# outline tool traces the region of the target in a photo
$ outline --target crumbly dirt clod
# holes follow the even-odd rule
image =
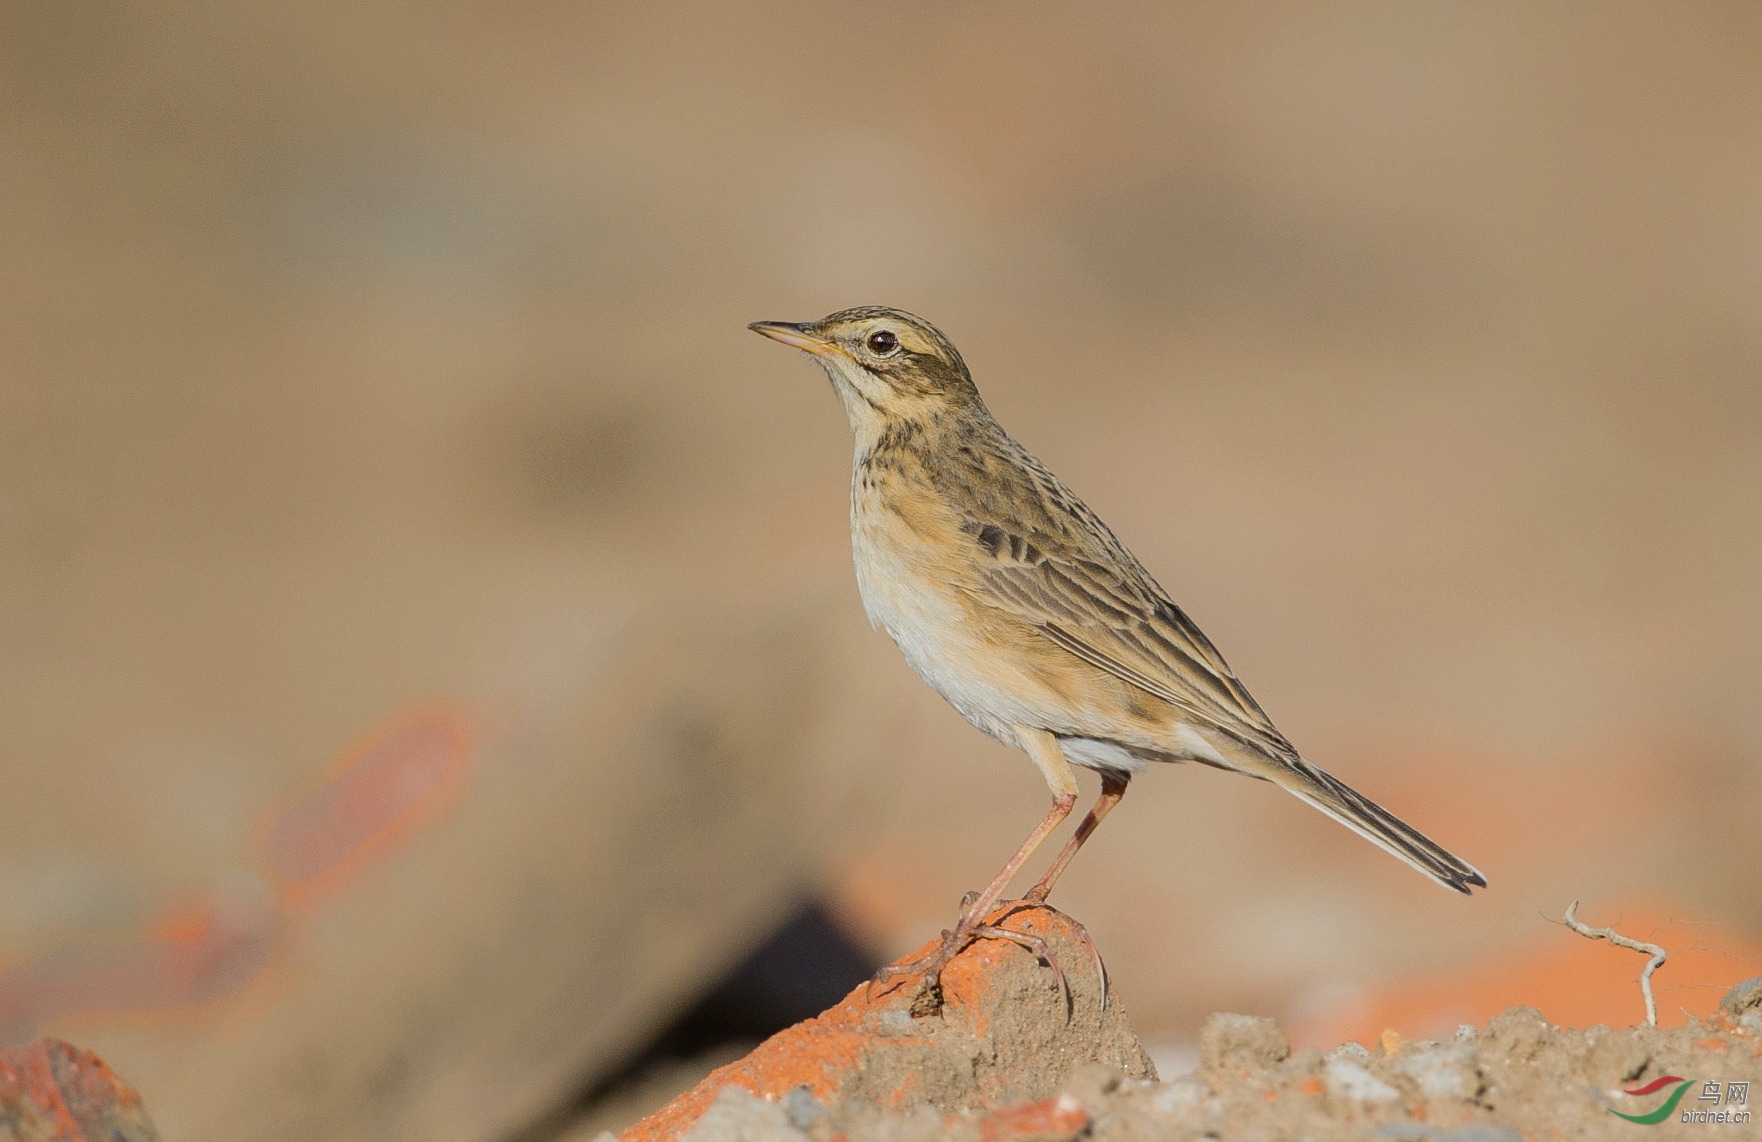
[[[1197,1073],[1160,1084],[1123,1084],[1106,1103],[1084,1106],[1095,1119],[1092,1137],[1125,1141],[1204,1136],[1245,1140],[1427,1139],[1433,1142],[1518,1142],[1525,1138],[1619,1138],[1639,1129],[1609,1113],[1644,1114],[1667,1100],[1675,1083],[1643,1097],[1620,1094],[1670,1074],[1694,1081],[1669,1119],[1651,1128],[1648,1138],[1762,1136],[1762,1097],[1747,1100],[1751,1121],[1717,1125],[1726,1134],[1700,1135],[1715,1124],[1681,1120],[1682,1112],[1711,1106],[1697,1099],[1708,1079],[1719,1083],[1753,1081],[1762,1070],[1762,1036],[1726,1012],[1681,1028],[1565,1029],[1551,1026],[1532,1008],[1513,1008],[1479,1028],[1465,1027],[1449,1041],[1398,1042],[1388,1055],[1351,1042],[1326,1053],[1300,1049],[1281,1061],[1254,1064],[1237,1054],[1222,1068],[1208,1057]]]
[[[711,1074],[697,1087],[623,1133],[624,1142],[658,1142],[684,1136],[696,1142],[769,1138],[779,1129],[800,1134],[868,1132],[864,1136],[910,1137],[918,1122],[928,1131],[950,1115],[973,1114],[975,1123],[997,1108],[1016,1108],[1056,1097],[1067,1082],[1097,1093],[1111,1080],[1155,1081],[1155,1070],[1127,1022],[1116,995],[1102,1006],[1102,978],[1075,922],[1048,908],[1026,908],[1005,919],[1007,927],[1044,938],[1065,976],[1069,1002],[1048,965],[1013,942],[986,939],[961,952],[942,973],[944,1000],[937,1015],[913,1015],[919,980],[910,977],[894,986],[858,986],[839,1006],[770,1038],[750,1055]],[[1062,1130],[1072,1113],[1023,1113],[991,1128],[994,1138],[1019,1138],[1024,1130]],[[749,1096],[793,1110],[783,1118],[750,1106]]]
[[[1762,1138],[1762,980],[1735,987],[1714,1017],[1678,1028],[1557,1028],[1531,1008],[1518,1007],[1443,1041],[1407,1041],[1388,1033],[1375,1050],[1350,1042],[1330,1051],[1290,1050],[1280,1029],[1268,1018],[1215,1014],[1202,1030],[1202,1060],[1197,1072],[1161,1083],[1112,1030],[1076,1053],[1107,1056],[1075,1062],[1069,1052],[1097,1028],[1093,982],[1068,1027],[1051,1008],[1034,973],[992,954],[981,967],[1000,972],[999,989],[951,1027],[924,1028],[899,1012],[899,1000],[865,1016],[867,1026],[917,1044],[911,1052],[882,1057],[815,1092],[805,1088],[769,1095],[725,1080],[711,1092],[687,1137],[695,1142],[827,1142],[840,1135],[852,1142],[1018,1142],[1088,1138],[1106,1142],[1207,1138],[1245,1142],[1381,1140],[1424,1142],[1522,1142],[1526,1139],[1679,1138]],[[1661,1107],[1680,1083],[1672,1081],[1645,1095],[1624,1095],[1670,1075],[1690,1082],[1665,1121],[1640,1128],[1610,1112],[1641,1115]],[[983,1025],[998,1048],[974,1052],[973,1028]],[[1727,1102],[1733,1081],[1758,1086],[1739,1103]],[[1719,1083],[1720,1102],[1703,1099],[1709,1082]],[[631,1131],[625,1141],[674,1136]],[[1724,1112],[1724,1122],[1682,1116]],[[965,977],[959,994],[970,995],[976,979]]]
[[[1762,975],[1739,983],[1721,1000],[1720,1010],[1735,1016],[1748,1012],[1762,1011]]]
[[[1262,1067],[1283,1061],[1291,1053],[1288,1041],[1274,1019],[1230,1013],[1218,1013],[1209,1017],[1201,1029],[1200,1040],[1202,1067],[1211,1071],[1226,1072],[1241,1066]]]

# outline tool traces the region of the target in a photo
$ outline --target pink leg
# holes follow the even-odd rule
[[[1122,798],[1129,780],[1129,775],[1105,770],[1101,772],[1102,792],[1099,798],[1048,870],[1023,899],[1036,904],[1044,903],[1055,883],[1080,848],[1097,827],[1101,821]]]
[[[1018,904],[998,917],[998,923],[1020,908],[1045,905],[1045,901],[1055,883],[1078,850],[1094,831],[1100,822],[1123,797],[1130,775],[1102,770],[1102,793],[1075,833],[1043,876]],[[1106,968],[1098,950],[1086,930],[1079,927],[1080,938],[1090,951],[1100,981],[1102,1011],[1106,1010],[1108,983]]]
[[[1074,794],[1064,794],[1055,798],[1052,807],[993,880],[963,911],[961,922],[975,921],[984,917],[1025,862],[1029,859],[1048,835],[1058,827],[1073,809],[1076,798]]]
[[[1033,950],[1044,949],[1044,942],[1023,940],[1022,935],[988,925],[985,918],[1011,880],[1052,831],[1072,812],[1076,799],[1077,783],[1053,734],[1044,730],[1016,727],[1020,742],[1040,769],[1055,797],[1051,808],[985,890],[965,898],[956,928],[945,932],[940,947],[918,960],[886,967],[876,974],[875,982],[922,973],[923,981],[911,1008],[914,1016],[936,1013],[941,1007],[940,973],[947,963],[974,940],[984,938],[1011,940]],[[1054,963],[1055,975],[1063,992],[1063,975]]]
[[[1009,882],[1049,834],[1070,814],[1075,802],[1075,794],[1063,794],[1055,798],[1052,807],[988,886],[978,894],[968,893],[955,929],[944,931],[942,944],[934,951],[920,959],[882,967],[872,982],[881,982],[894,977],[923,974],[925,980],[918,999],[931,1013],[940,1007],[939,979],[941,970],[953,956],[977,938],[1017,939],[988,928],[982,921]]]

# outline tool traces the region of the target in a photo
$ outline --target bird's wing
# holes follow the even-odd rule
[[[1010,511],[1004,505],[1025,503],[1021,497],[990,498],[981,511],[969,512],[964,528],[979,548],[980,577],[988,602],[1026,621],[1067,652],[1176,707],[1197,726],[1218,730],[1275,758],[1297,756],[1207,638],[1120,543],[1101,520],[1039,464],[1028,459],[1040,495],[1027,500],[1039,510]]]
[[[1302,757],[1276,729],[1215,648],[1093,512],[1021,447],[1001,434],[988,442],[992,462],[976,447],[942,468],[942,485],[975,547],[970,553],[982,602],[1026,622],[1063,650],[1172,706],[1188,724],[1230,737],[1248,749],[1226,752],[1229,769],[1275,783],[1444,885],[1464,893],[1487,882],[1480,872]]]

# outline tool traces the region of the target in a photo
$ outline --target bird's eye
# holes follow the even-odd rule
[[[870,334],[866,340],[866,347],[874,354],[878,356],[887,356],[895,352],[899,347],[898,337],[892,332],[887,330],[879,330]]]

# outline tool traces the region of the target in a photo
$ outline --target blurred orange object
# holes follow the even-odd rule
[[[274,882],[302,901],[346,878],[351,871],[372,863],[435,818],[437,807],[452,803],[463,789],[474,744],[464,715],[447,709],[429,709],[406,715],[374,730],[335,765],[329,779],[274,818],[263,841],[263,853]]]
[[[311,905],[358,870],[389,854],[426,826],[443,819],[441,811],[463,792],[474,741],[462,715],[441,708],[404,715],[375,730],[342,757],[326,780],[269,822],[262,851],[270,882],[248,872],[169,907],[143,937],[116,946],[67,949],[0,972],[0,1043],[22,1042],[39,1028],[78,1015],[100,1012],[163,1013],[197,1008],[234,993],[267,966],[288,926],[282,904]]]
[[[1463,1024],[1481,1025],[1500,1012],[1518,1004],[1534,1007],[1552,1024],[1571,1027],[1636,1025],[1644,1020],[1643,999],[1638,980],[1647,960],[1643,954],[1577,935],[1562,925],[1537,938],[1527,949],[1489,959],[1451,973],[1394,985],[1315,1016],[1292,1021],[1292,1043],[1327,1048],[1348,1040],[1371,1044],[1388,1028],[1410,1038],[1445,1038]],[[1652,976],[1660,1026],[1681,1026],[1689,1015],[1709,1016],[1730,986],[1762,970],[1762,943],[1714,925],[1681,919],[1682,912],[1655,901],[1614,908],[1592,906],[1579,916],[1593,927],[1614,926],[1621,934],[1665,948],[1669,958]]]

